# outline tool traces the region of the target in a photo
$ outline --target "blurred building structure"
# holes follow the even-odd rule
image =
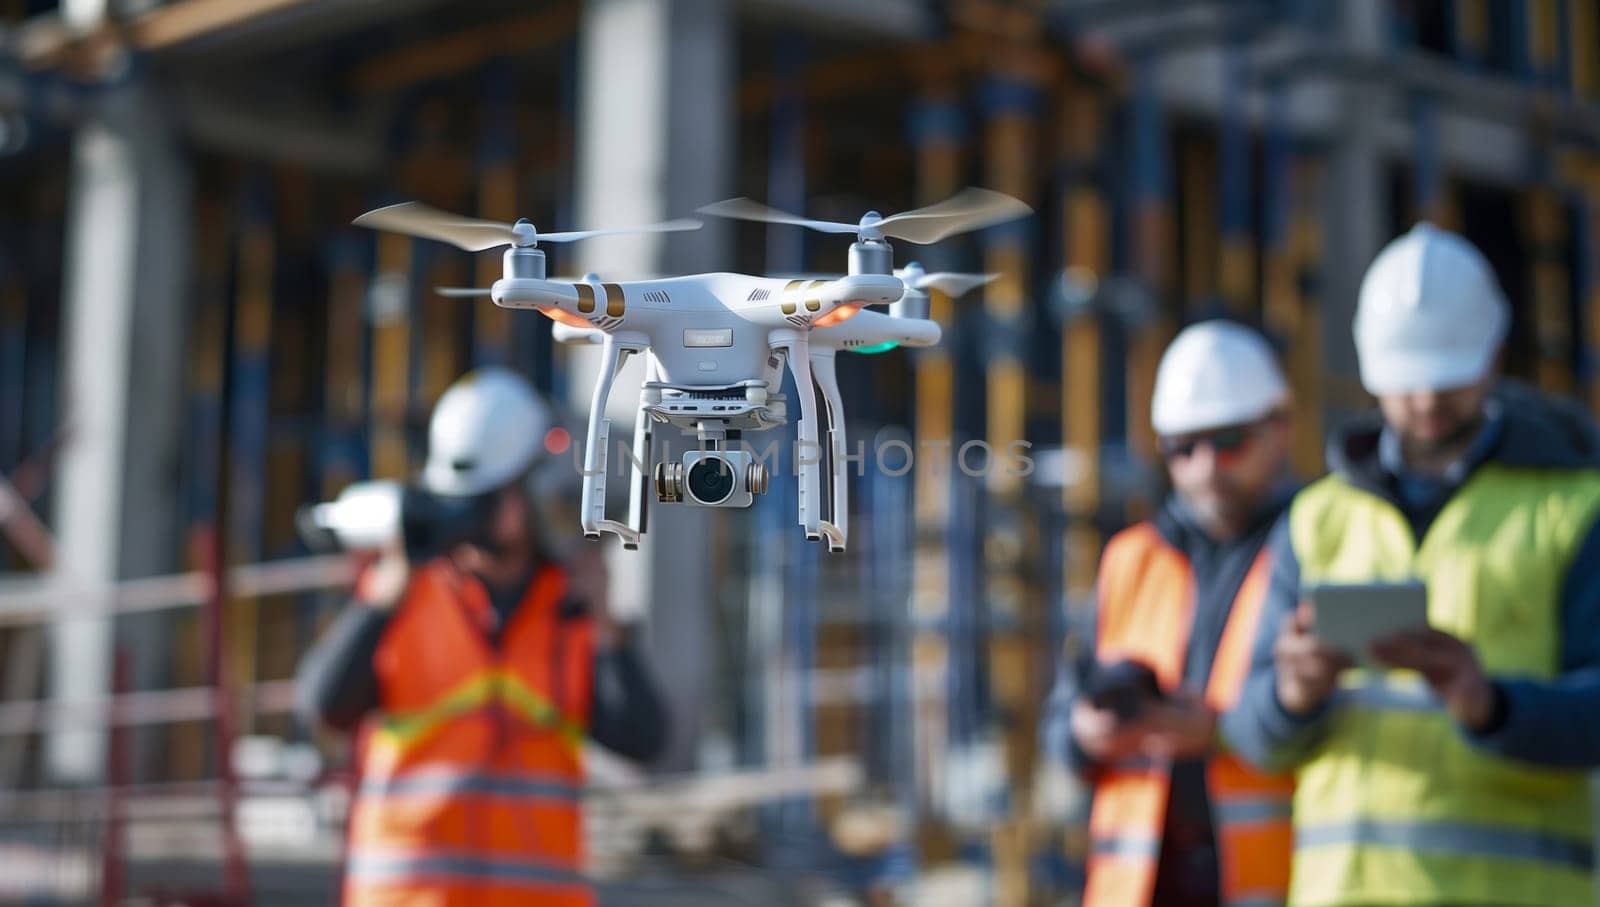
[[[1223,312],[1263,326],[1284,348],[1297,395],[1298,469],[1318,473],[1324,426],[1364,405],[1348,329],[1361,273],[1383,241],[1423,216],[1464,232],[1487,252],[1515,306],[1508,370],[1600,405],[1600,0],[487,0],[469,5],[428,0],[0,0],[0,524],[1,789],[41,791],[200,782],[234,774],[220,741],[311,738],[284,713],[281,683],[341,594],[333,567],[307,561],[306,581],[231,581],[214,609],[195,608],[194,577],[304,556],[293,511],[361,477],[405,477],[420,463],[427,409],[453,376],[478,363],[508,363],[581,412],[596,363],[552,342],[544,319],[434,295],[433,286],[492,282],[500,259],[349,227],[362,210],[411,197],[464,213],[568,228],[660,220],[732,194],[835,220],[934,202],[971,183],[1004,190],[1034,205],[1035,219],[926,249],[902,244],[898,261],[998,273],[982,296],[933,302],[946,334],[938,349],[840,359],[854,437],[870,439],[850,553],[831,557],[800,540],[787,481],[742,514],[663,509],[642,552],[614,554],[618,607],[648,616],[651,647],[680,723],[664,773],[808,772],[830,756],[853,759],[852,783],[772,788],[739,852],[765,866],[894,879],[972,866],[999,904],[1034,903],[1071,890],[1086,838],[1033,740],[1039,703],[1086,610],[1101,539],[1159,499],[1147,403],[1161,347],[1185,321]],[[840,272],[846,246],[792,229],[710,223],[699,233],[599,241],[554,253],[551,273]],[[207,708],[125,714],[108,695],[226,689],[211,705],[238,710],[221,736]],[[957,456],[974,440],[1002,450],[1018,439],[1031,443],[1031,475],[966,477]],[[130,615],[97,614],[108,584],[205,570]],[[49,564],[16,509],[19,500],[38,512],[53,544]],[[913,469],[872,455],[893,440],[920,453]],[[37,838],[8,824],[0,796],[0,845]]]

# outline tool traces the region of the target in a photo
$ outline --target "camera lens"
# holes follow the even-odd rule
[[[726,461],[719,457],[710,457],[700,460],[690,467],[687,477],[687,487],[691,496],[704,504],[715,504],[720,503],[730,497],[734,491],[735,477],[732,469]]]

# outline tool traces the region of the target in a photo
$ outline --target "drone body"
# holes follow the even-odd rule
[[[875,275],[849,276],[834,280],[785,280],[724,273],[618,283],[503,278],[492,286],[491,298],[500,307],[534,309],[571,328],[596,330],[612,335],[620,345],[652,348],[662,381],[686,386],[722,383],[719,379],[730,375],[730,383],[762,373],[773,332],[800,332],[845,322],[866,306],[892,303],[901,297],[904,287],[896,277]]]
[[[855,233],[848,276],[819,279],[787,279],[720,273],[627,282],[547,279],[540,242],[564,242],[615,232],[664,232],[697,228],[696,221],[675,221],[640,228],[541,234],[526,220],[505,224],[460,217],[410,202],[376,210],[355,220],[360,225],[446,241],[473,252],[505,245],[504,276],[488,289],[443,289],[447,296],[488,296],[501,307],[536,310],[553,321],[557,341],[600,345],[603,362],[591,401],[585,447],[581,523],[587,538],[613,533],[632,549],[646,530],[650,480],[658,501],[743,508],[767,488],[766,466],[749,452],[728,447],[744,433],[787,425],[788,402],[780,390],[785,366],[799,388],[800,418],[796,427],[798,521],[810,541],[826,539],[831,551],[844,551],[848,536],[847,448],[843,404],[833,367],[837,351],[879,352],[898,346],[929,346],[939,341],[940,326],[927,318],[929,287],[959,296],[988,278],[924,273],[914,265],[895,273],[887,235],[922,243],[1027,213],[1025,205],[1000,194],[970,189],[944,203],[884,218],[871,211],[855,225],[805,220],[740,199],[700,209],[721,216],[796,224],[829,233]],[[646,375],[634,428],[628,519],[608,519],[605,509],[611,422],[604,415],[617,375],[629,357],[646,356]],[[700,447],[675,462],[654,462],[655,427],[663,423],[697,436]],[[827,444],[820,443],[815,388],[821,391],[828,421]],[[820,470],[825,458],[831,472],[831,496],[822,501]],[[872,305],[893,305],[889,314],[866,310]]]
[[[626,283],[566,282],[521,278],[501,279],[490,289],[493,300],[505,308],[533,308],[571,329],[598,331],[602,348],[601,374],[593,394],[585,451],[582,516],[586,537],[610,531],[634,548],[645,529],[646,479],[637,458],[653,458],[653,421],[696,433],[704,450],[687,453],[679,464],[659,464],[656,473],[657,497],[665,503],[689,498],[706,506],[747,506],[754,490],[766,486],[765,467],[745,452],[727,451],[728,432],[783,426],[787,419],[773,355],[788,363],[799,387],[811,387],[809,337],[814,327],[833,325],[855,316],[865,306],[898,301],[905,288],[894,276],[862,275],[829,280],[793,281],[720,273]],[[605,516],[605,490],[609,471],[610,423],[604,413],[617,375],[629,357],[642,352],[650,356],[631,450],[635,459],[628,522],[613,521]],[[810,539],[827,535],[842,548],[845,534],[821,513],[818,430],[814,399],[802,394],[798,438],[801,523]]]

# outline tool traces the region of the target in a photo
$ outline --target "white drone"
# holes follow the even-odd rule
[[[974,275],[926,274],[914,265],[895,273],[887,236],[924,244],[1031,213],[1022,202],[988,190],[968,189],[942,203],[888,217],[870,211],[857,225],[806,220],[740,198],[701,208],[702,213],[809,227],[823,232],[856,234],[847,275],[832,279],[785,279],[723,273],[612,283],[590,276],[577,280],[547,280],[541,242],[567,242],[599,235],[696,229],[699,221],[681,220],[640,227],[539,234],[527,219],[507,224],[452,215],[418,203],[404,203],[367,212],[354,224],[447,242],[471,252],[506,245],[503,277],[487,289],[445,289],[447,296],[487,295],[501,307],[534,309],[554,321],[556,340],[602,346],[602,368],[590,404],[580,522],[585,536],[593,540],[610,531],[632,550],[646,530],[648,484],[653,473],[657,501],[746,508],[767,486],[766,466],[749,451],[729,448],[744,432],[786,425],[787,401],[779,391],[785,363],[801,390],[797,432],[798,520],[809,540],[827,539],[831,551],[844,551],[847,539],[847,485],[843,471],[846,448],[843,407],[834,372],[834,355],[841,349],[875,353],[896,345],[930,346],[940,339],[939,324],[927,319],[927,288],[960,295],[989,279]],[[626,522],[606,518],[605,501],[610,425],[604,414],[618,371],[637,352],[648,356],[635,427],[629,513]],[[669,424],[698,436],[699,446],[676,462],[653,462],[654,425]],[[832,504],[824,515],[820,485],[821,450],[813,382],[821,389],[828,409]],[[888,314],[862,310],[879,304],[893,304]],[[648,475],[640,463],[654,463]]]

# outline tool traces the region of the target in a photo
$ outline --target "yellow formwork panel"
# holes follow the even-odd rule
[[[1528,27],[1527,34],[1529,60],[1538,74],[1554,72],[1558,65],[1562,38],[1560,31],[1560,15],[1559,4],[1565,0],[1521,0],[1527,4]]]
[[[380,295],[372,312],[371,412],[372,424],[370,428],[372,473],[374,477],[402,478],[410,473],[405,429],[409,403],[409,366],[411,350],[411,326],[407,298],[413,240],[397,234],[382,233],[377,236],[376,274],[379,284],[373,291]]]
[[[328,305],[326,316],[327,331],[326,360],[324,367],[324,419],[331,433],[343,442],[360,434],[366,410],[366,404],[362,368],[366,324],[363,310],[368,284],[368,278],[357,255],[351,254],[339,257],[330,275]],[[322,471],[321,487],[323,498],[331,500],[343,487],[359,478],[353,468],[341,463]]]
[[[1582,99],[1593,101],[1600,98],[1600,0],[1570,0],[1567,7],[1569,34],[1567,43],[1571,56],[1572,91]]]
[[[1527,291],[1527,304],[1531,307],[1535,349],[1534,370],[1537,383],[1548,390],[1567,394],[1573,389],[1572,365],[1567,354],[1572,328],[1568,305],[1572,284],[1565,257],[1567,236],[1564,211],[1556,192],[1546,186],[1528,189],[1522,201],[1524,244],[1531,252]]]
[[[1179,170],[1183,195],[1182,233],[1184,274],[1182,282],[1185,301],[1191,303],[1211,297],[1219,291],[1219,254],[1217,237],[1220,212],[1217,190],[1217,154],[1213,143],[1206,139],[1195,137],[1179,143]]]
[[[949,616],[950,559],[948,530],[951,513],[949,469],[936,468],[931,457],[919,456],[913,475],[915,485],[914,518],[916,546],[913,558],[913,593],[910,606],[916,627],[911,644],[911,686],[914,692],[913,738],[919,796],[935,801],[945,785],[945,759],[949,744],[947,676],[950,659],[948,639],[940,629]],[[915,435],[919,452],[927,451],[932,443],[948,444],[954,436],[955,381],[953,359],[947,341],[917,352],[913,360],[916,401]],[[948,197],[962,187],[967,156],[957,133],[930,131],[915,147],[917,203],[928,204]],[[930,109],[956,109],[958,102],[947,71],[933,67],[922,74],[928,83],[921,103]],[[930,316],[948,332],[953,324],[953,302],[946,294],[930,290]]]
[[[1480,61],[1484,60],[1488,52],[1491,35],[1491,23],[1489,7],[1489,0],[1455,0],[1455,14],[1456,40],[1458,45],[1466,55]]]

